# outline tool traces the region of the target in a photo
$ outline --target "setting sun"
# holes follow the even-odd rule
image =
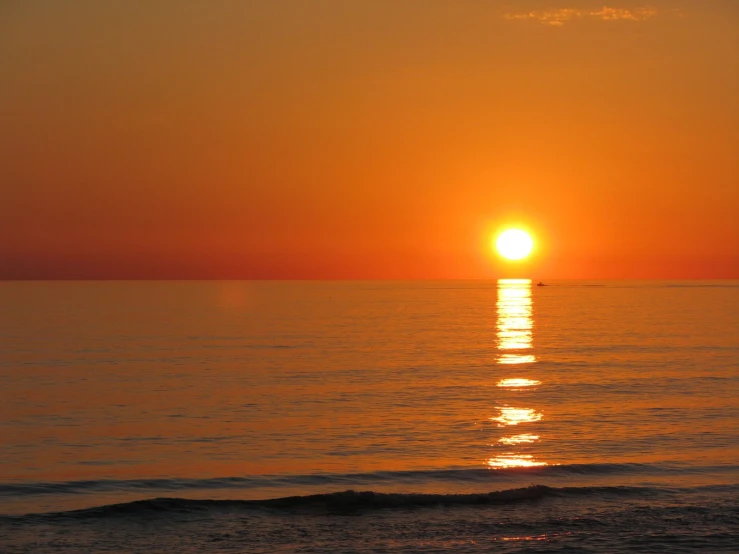
[[[496,249],[501,256],[510,260],[519,260],[528,256],[533,248],[533,240],[527,232],[519,229],[508,229],[500,234],[497,238],[496,243]]]

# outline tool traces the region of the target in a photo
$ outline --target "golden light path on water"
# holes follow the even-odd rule
[[[531,467],[549,465],[545,462],[535,461],[532,455],[516,454],[504,455],[494,458],[488,459],[488,465],[498,469],[516,467]]]
[[[521,434],[508,437],[503,437],[498,440],[499,443],[506,444],[512,444],[533,443],[539,439],[539,435],[527,434]]]
[[[526,363],[532,363],[536,361],[535,357],[532,355],[505,354],[504,354],[498,358],[498,363],[501,364],[508,365]]]
[[[502,366],[518,366],[523,374],[536,360],[535,354],[526,351],[533,349],[533,337],[532,296],[531,281],[522,279],[500,279],[498,283],[496,330],[497,334],[498,364]],[[532,390],[542,382],[520,374],[498,380],[497,385],[511,395],[511,402],[496,407],[497,413],[490,418],[500,428],[534,424],[544,417],[543,413],[533,408],[518,406],[516,391]],[[539,435],[530,433],[520,433],[512,435],[500,437],[492,447],[507,449],[485,460],[488,466],[495,469],[543,466],[548,462],[536,460],[533,455],[513,448],[522,445],[531,445],[540,440]]]
[[[510,378],[506,379],[503,379],[497,383],[497,387],[514,388],[520,388],[534,386],[541,384],[541,382],[537,380],[528,379],[524,378]]]
[[[517,425],[523,423],[535,422],[541,420],[543,416],[541,413],[529,408],[500,407],[496,407],[501,413],[496,417],[492,417],[491,420],[499,422],[499,427],[503,427],[511,425]]]

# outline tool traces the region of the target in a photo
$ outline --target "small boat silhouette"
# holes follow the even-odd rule
[[[547,285],[540,281],[541,282],[538,282],[536,286],[540,286],[538,287],[545,286],[549,286]]]

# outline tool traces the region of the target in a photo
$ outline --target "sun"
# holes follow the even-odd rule
[[[520,260],[526,258],[531,252],[533,248],[533,240],[528,233],[520,229],[507,229],[498,236],[495,243],[498,253],[505,258],[511,260]]]

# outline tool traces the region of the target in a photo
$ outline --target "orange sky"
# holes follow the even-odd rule
[[[739,278],[739,2],[729,0],[596,1],[364,0],[174,1],[129,2],[125,0],[51,2],[35,0],[0,4],[0,278],[491,278],[520,275],[535,278]],[[536,254],[525,264],[505,263],[490,251],[491,233],[512,222],[528,227],[537,238]]]

